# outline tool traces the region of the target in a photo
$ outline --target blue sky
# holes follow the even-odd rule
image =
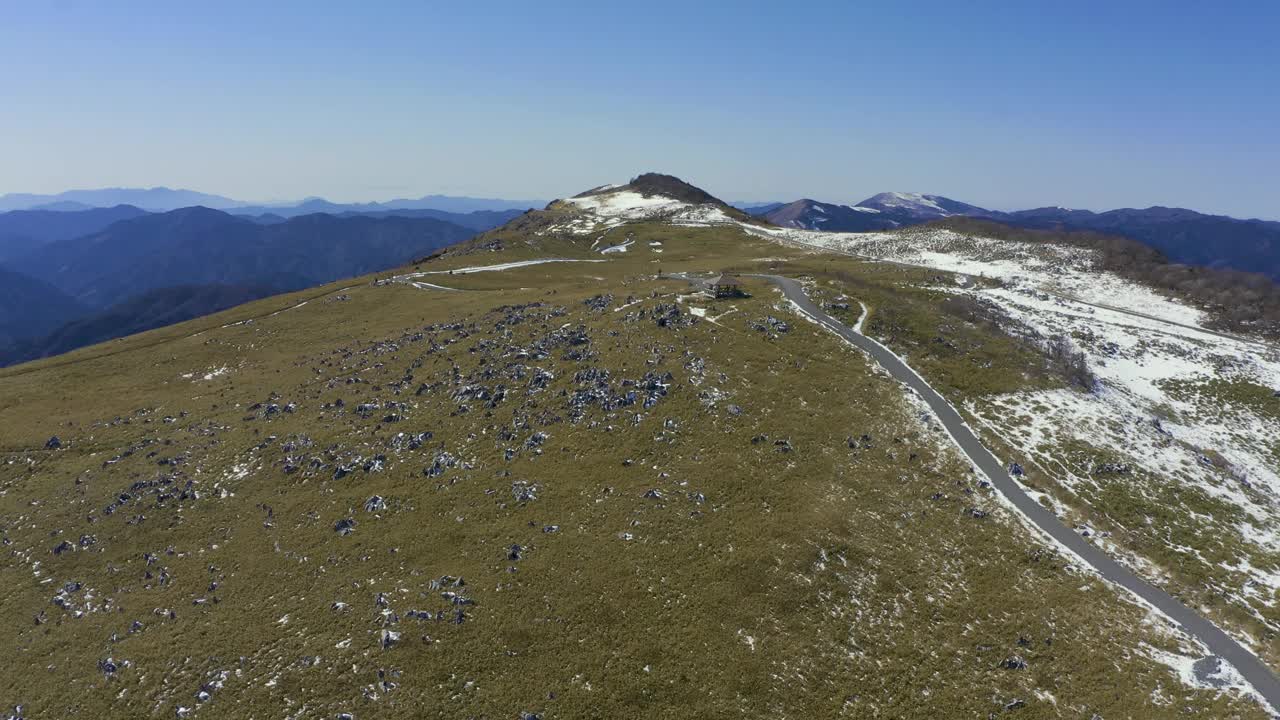
[[[547,199],[651,170],[675,173],[729,200],[808,198],[851,203],[883,190],[931,192],[998,209],[1059,205],[1096,209],[1168,203],[1235,215],[1280,218],[1280,3],[1086,2],[665,2],[469,2],[256,3],[0,2],[0,192],[54,192],[75,187],[169,185],[262,201],[318,195],[345,201],[445,193]]]

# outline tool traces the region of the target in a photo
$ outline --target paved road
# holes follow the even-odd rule
[[[1249,338],[1208,329],[1194,325],[1186,324],[1151,315],[1137,311],[1110,305],[1088,301],[1072,294],[1043,290],[1046,294],[1092,307],[1111,311],[1139,318],[1151,320],[1168,325],[1192,330],[1197,332],[1243,343],[1266,347],[1268,343]],[[1176,336],[1183,337],[1184,335],[1176,334]]]
[[[811,318],[869,354],[894,377],[910,386],[926,402],[972,462],[1017,509],[1043,531],[1078,555],[1106,579],[1125,588],[1175,621],[1189,634],[1204,643],[1210,652],[1231,664],[1271,705],[1273,712],[1280,712],[1280,679],[1254,655],[1205,618],[1170,595],[1141,579],[1068,528],[1050,511],[1031,498],[1013,480],[1004,467],[973,433],[952,405],[935,391],[909,366],[878,342],[859,333],[830,316],[815,305],[796,281],[781,276],[761,275],[775,284]]]

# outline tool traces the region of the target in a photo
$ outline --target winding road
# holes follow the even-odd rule
[[[1124,588],[1177,623],[1184,631],[1204,644],[1213,655],[1229,663],[1269,704],[1273,712],[1280,713],[1280,679],[1253,654],[1204,617],[1172,596],[1148,583],[1095,547],[1065,525],[1050,511],[1031,498],[1012,478],[1001,463],[982,443],[955,409],[905,362],[877,341],[858,332],[827,314],[811,301],[796,280],[776,275],[758,275],[777,285],[786,297],[811,319],[867,353],[893,376],[916,392],[929,406],[968,458],[1015,507],[1022,514],[1042,531],[1082,559],[1105,579]]]

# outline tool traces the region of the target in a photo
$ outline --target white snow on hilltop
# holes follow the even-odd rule
[[[1066,389],[1011,393],[968,402],[966,408],[986,435],[1004,441],[1028,470],[1028,481],[1054,494],[1053,484],[1093,505],[1093,513],[1116,521],[1125,516],[1109,502],[1131,503],[1147,515],[1124,529],[1165,542],[1163,558],[1137,556],[1108,537],[1096,538],[1100,546],[1158,584],[1167,576],[1160,563],[1201,564],[1213,573],[1212,588],[1278,633],[1274,610],[1280,602],[1280,418],[1264,405],[1280,387],[1280,346],[1249,338],[1238,338],[1206,327],[1207,317],[1197,308],[1100,269],[1096,252],[1088,248],[972,237],[945,230],[921,229],[879,233],[827,233],[787,229],[746,227],[751,234],[789,243],[841,251],[873,259],[964,274],[979,281],[959,285],[939,277],[938,289],[993,301],[1012,320],[1047,338],[1063,334],[1084,354],[1099,383],[1093,393]],[[1237,638],[1256,647],[1258,641],[1237,631]]]
[[[566,202],[603,217],[623,217],[631,219],[642,219],[649,216],[658,215],[678,209],[689,204],[675,199],[659,195],[647,197],[639,193],[630,191],[606,191],[600,193],[566,199]]]
[[[868,202],[873,201],[883,206],[928,211],[947,216],[951,214],[937,203],[934,196],[919,193],[889,192],[874,196]]]
[[[572,217],[549,229],[550,232],[568,232],[574,234],[588,234],[617,227],[627,223],[654,220],[664,220],[678,225],[703,226],[733,224],[734,220],[724,213],[723,208],[712,204],[695,204],[660,195],[646,196],[634,191],[612,189],[618,186],[604,186],[591,194],[566,199],[562,201],[565,207],[577,211]]]

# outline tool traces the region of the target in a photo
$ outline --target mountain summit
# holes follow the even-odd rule
[[[656,173],[646,173],[638,176],[625,185],[603,185],[549,205],[548,211],[568,211],[573,217],[569,222],[557,224],[554,229],[583,235],[596,229],[608,229],[627,222],[663,219],[677,224],[694,225],[710,225],[750,219],[747,215],[707,192],[674,176]]]
[[[857,203],[857,207],[873,209],[888,215],[909,217],[913,219],[934,219],[956,215],[985,215],[990,212],[979,207],[937,195],[897,192],[884,192]]]
[[[629,192],[636,193],[646,198],[660,196],[692,204],[712,204],[728,207],[728,205],[704,190],[673,176],[659,173],[644,173],[631,180],[628,184],[620,186],[608,185],[592,189],[574,197],[579,198],[603,194]]]
[[[810,199],[802,199],[770,210],[763,216],[771,222],[779,226],[798,229],[849,232],[874,231],[897,227],[899,223],[882,215],[879,209],[869,207],[853,206],[831,203],[823,203]]]
[[[805,198],[771,210],[762,217],[779,226],[799,229],[850,232],[886,230],[959,215],[981,217],[991,217],[998,214],[979,207],[937,195],[901,192],[883,192],[852,205],[824,203]]]

